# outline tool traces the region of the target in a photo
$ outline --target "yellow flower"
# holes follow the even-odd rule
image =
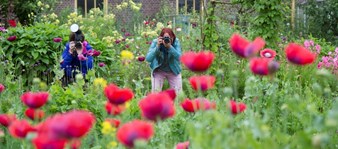
[[[129,101],[125,103],[125,107],[127,110],[130,106],[130,102]]]
[[[122,52],[121,50],[121,58],[123,59],[132,60],[134,57],[133,53],[127,50],[123,50]]]
[[[46,3],[45,8],[49,9],[47,8],[49,8],[51,7],[47,4]]]
[[[112,126],[109,122],[106,121],[102,123],[102,127],[101,132],[106,135],[109,134],[114,133],[116,130],[116,128]]]
[[[110,142],[107,146],[109,148],[115,148],[117,146],[117,142],[115,141]]]
[[[94,79],[94,83],[93,81],[94,86],[102,86],[100,87],[105,88],[107,85],[107,81],[105,79],[101,78],[98,78]]]

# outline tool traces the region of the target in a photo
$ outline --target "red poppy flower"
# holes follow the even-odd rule
[[[0,114],[0,124],[4,126],[4,127],[8,127],[12,122],[16,120],[16,115],[12,114]]]
[[[47,92],[39,92],[35,93],[29,92],[25,92],[27,93],[24,93],[21,97],[22,102],[29,107],[34,109],[42,107],[47,101],[48,99],[49,93]]]
[[[105,95],[108,99],[110,103],[118,105],[121,104],[123,104],[128,101],[132,99],[134,95],[132,91],[133,90],[127,89],[120,89],[116,86],[117,85],[111,84],[107,86],[104,91]]]
[[[105,121],[110,123],[110,124],[116,128],[118,128],[120,124],[120,120],[116,119],[112,119],[108,118],[106,119],[105,120]]]
[[[252,58],[250,61],[250,68],[252,72],[253,73],[257,75],[266,75],[271,74],[275,72],[279,69],[279,63],[276,62],[271,59],[263,58]]]
[[[276,57],[276,52],[274,50],[270,49],[265,49],[260,51],[260,56],[264,58],[273,59],[274,59],[275,55]]]
[[[214,109],[216,108],[216,104],[214,102],[210,102],[210,101],[204,98],[198,98],[193,100],[187,99],[185,99],[181,104],[182,108],[187,112],[195,112],[199,110],[205,110]]]
[[[47,135],[44,135],[38,134],[38,136],[32,140],[32,144],[34,145],[36,149],[64,149],[66,145],[67,141],[66,139],[58,138],[51,138]]]
[[[236,115],[237,114],[241,113],[242,112],[246,109],[246,105],[243,103],[238,103],[232,100],[230,100],[230,108],[232,112],[232,114]]]
[[[176,149],[188,149],[189,147],[190,142],[188,141],[184,142],[182,142],[177,144],[176,147]]]
[[[313,63],[315,61],[316,55],[305,48],[299,45],[294,43],[290,43],[286,48],[286,56],[289,61],[295,64],[300,65],[305,65]]]
[[[32,120],[36,120],[35,119],[41,120],[44,116],[44,112],[41,110],[29,108],[29,110],[28,108],[25,112],[25,115]]]
[[[57,43],[62,41],[62,38],[56,37],[57,38],[53,38],[53,41]]]
[[[6,39],[11,42],[16,40],[17,38],[17,36],[11,36]]]
[[[190,79],[189,80],[192,87],[195,91],[200,91],[198,90],[205,91],[213,87],[216,80],[217,79],[213,76],[209,76],[203,75],[205,76],[196,76],[190,77]]]
[[[53,132],[55,134],[60,137],[65,138],[80,138],[90,131],[95,121],[95,118],[92,113],[85,111],[72,111],[61,115],[54,116],[51,121],[50,124],[50,128]]]
[[[109,115],[113,115],[115,116],[120,114],[125,110],[125,106],[124,104],[118,105],[111,104],[110,102],[107,102],[105,106],[105,108],[106,110]]]
[[[36,130],[25,120],[17,120],[15,121],[8,127],[9,131],[9,132],[13,137],[18,138],[25,138],[28,133]]]
[[[230,46],[233,52],[239,56],[243,58],[247,58],[252,56],[256,54],[260,49],[264,47],[265,43],[265,41],[261,38],[260,37],[256,38],[253,42],[251,42],[245,39],[238,34],[233,34],[229,41],[230,42]]]
[[[189,69],[194,72],[202,72],[207,70],[211,65],[215,56],[214,55],[212,52],[208,51],[204,51],[196,53],[194,52],[187,52],[182,55],[180,59],[183,64]]]
[[[147,141],[152,137],[154,133],[154,129],[152,124],[151,123],[139,120],[134,120],[132,121],[127,123],[123,125],[118,129],[117,134],[117,138],[119,142],[120,142],[127,147],[128,147],[132,148],[134,145],[134,141],[141,139]]]
[[[156,121],[159,119],[163,120],[170,117],[174,116],[175,112],[175,110],[174,103],[170,96],[166,93],[160,92],[162,93],[154,93],[150,94],[143,99],[139,102],[139,106],[141,110],[142,116],[150,120]]]
[[[16,27],[17,25],[16,26],[16,21],[13,19],[9,20],[8,21],[9,25],[12,27]]]
[[[0,93],[1,93],[5,90],[5,86],[4,85],[0,83]]]
[[[168,89],[161,92],[164,93],[168,94],[170,98],[174,101],[176,97],[176,91],[173,89]]]

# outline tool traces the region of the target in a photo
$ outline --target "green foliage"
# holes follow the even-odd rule
[[[170,15],[175,15],[176,13],[174,8],[170,6],[169,0],[160,0],[161,2],[159,11],[157,12],[155,16],[156,20],[160,20],[162,22],[167,22],[171,21],[171,17],[167,16]]]
[[[298,29],[300,33],[301,32],[305,33],[305,35],[307,35],[311,34],[315,37],[320,38],[324,38],[332,42],[336,45],[338,45],[337,39],[338,33],[338,13],[337,9],[338,5],[338,1],[334,0],[328,0],[317,2],[319,1],[313,0],[309,0],[304,5],[300,5],[300,8],[304,10],[306,16],[305,21],[306,19],[306,24],[304,24],[304,28],[302,27]]]
[[[58,37],[62,37],[65,41],[67,33],[64,28],[51,24],[38,23],[33,26],[23,27],[9,28],[8,32],[1,35],[5,38],[0,44],[3,50],[3,55],[2,60],[7,60],[13,64],[12,67],[8,67],[7,71],[10,75],[12,73],[16,76],[22,75],[24,85],[30,81],[35,77],[39,77],[51,83],[52,77],[45,74],[51,74],[51,71],[55,65],[59,65],[60,59],[60,55],[63,49],[63,43],[55,43],[52,38]],[[17,36],[16,40],[12,42],[4,40],[10,36]]]
[[[206,19],[206,23],[203,28],[204,39],[203,44],[205,49],[208,50],[212,51],[212,52],[216,53],[219,48],[220,44],[221,43],[217,42],[219,38],[219,35],[217,34],[216,25],[217,16],[213,15],[215,14],[215,4],[213,3],[211,3],[211,5],[208,9],[207,13],[208,15]]]
[[[38,7],[36,4],[37,4],[38,0],[27,0],[23,1],[19,0],[1,0],[0,3],[1,3],[0,8],[0,14],[3,14],[3,18],[15,19],[14,17],[16,16],[21,24],[27,25],[33,23],[34,20],[31,18],[29,18],[28,14],[34,13],[35,11]]]
[[[251,8],[255,11],[252,13],[252,17],[250,23],[249,34],[251,37],[255,37],[260,36],[265,40],[266,40],[268,47],[276,47],[280,37],[279,36],[279,32],[281,28],[281,22],[282,24],[285,18],[283,14],[283,5],[282,0],[257,1],[247,0],[233,0],[232,2],[235,4],[239,4],[243,5],[244,8]]]

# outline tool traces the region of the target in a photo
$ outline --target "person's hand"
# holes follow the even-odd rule
[[[75,42],[73,41],[72,40],[69,44],[69,53],[72,54],[73,54],[73,52],[75,49]]]
[[[162,45],[163,41],[162,37],[158,37],[157,43],[157,47],[161,46],[160,45],[161,43]]]
[[[82,49],[76,49],[76,51],[78,55],[82,54]]]

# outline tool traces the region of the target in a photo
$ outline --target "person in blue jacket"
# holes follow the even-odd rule
[[[80,29],[77,33],[71,33],[69,38],[69,42],[65,45],[65,48],[62,54],[62,58],[61,67],[64,70],[67,81],[74,81],[75,75],[78,73],[82,73],[83,75],[87,74],[88,70],[93,68],[93,57],[89,54],[88,54],[92,48],[90,44],[86,41],[84,36]],[[79,41],[75,41],[76,35],[81,40]]]
[[[163,84],[165,79],[167,79],[171,89],[174,89],[178,94],[182,89],[182,84],[181,69],[180,62],[181,50],[181,46],[179,41],[176,37],[171,28],[163,28],[158,38],[153,40],[148,52],[146,56],[146,61],[150,62],[151,71],[152,69],[151,76],[152,88],[152,92],[162,91]]]

